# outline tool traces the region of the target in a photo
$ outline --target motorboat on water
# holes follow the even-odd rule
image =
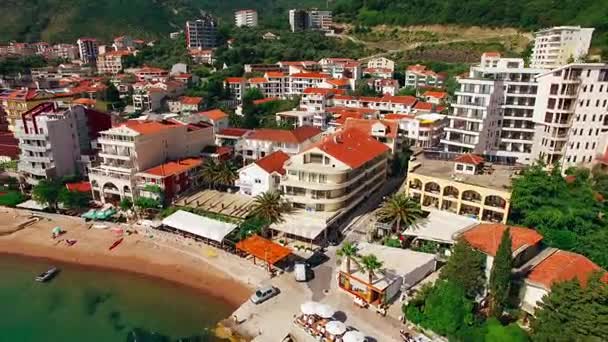
[[[53,267],[48,270],[42,273],[35,278],[36,281],[39,282],[46,282],[52,279],[58,274],[60,270],[58,268],[54,267]]]

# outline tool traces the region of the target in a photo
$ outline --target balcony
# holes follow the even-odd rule
[[[18,165],[18,170],[24,172],[39,176],[47,177],[47,176],[49,172],[55,168],[48,168],[44,169],[40,167],[33,167],[28,163],[23,162],[19,162]]]
[[[37,152],[45,152],[51,148],[51,146],[47,144],[43,146],[33,145],[29,144],[21,143],[20,142],[19,147],[22,150]]]
[[[19,131],[14,133],[14,135],[17,139],[34,140],[41,140],[45,141],[47,140],[47,136],[43,134],[27,133],[23,131]]]
[[[130,173],[111,170],[99,167],[100,168],[91,168],[89,174],[90,177],[93,176],[105,177],[121,179],[126,180],[131,180],[132,176]]]
[[[51,163],[54,161],[50,158],[52,157],[45,156],[43,157],[39,156],[35,156],[21,155],[20,157],[20,161],[21,160],[29,162],[47,163]]]

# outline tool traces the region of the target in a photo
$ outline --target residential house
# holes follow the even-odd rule
[[[131,55],[129,51],[120,50],[118,51],[110,51],[103,54],[99,54],[97,57],[97,71],[99,74],[114,75],[122,72],[123,68],[122,61],[123,57]]]
[[[177,100],[173,100],[167,101],[168,106],[171,113],[180,113],[182,114],[198,112],[202,106],[203,102],[203,97],[198,97],[180,96]]]
[[[377,68],[384,69],[388,69],[392,72],[394,71],[395,67],[395,62],[387,58],[383,57],[375,57],[370,59],[369,59],[367,63],[367,68],[371,68],[372,69]]]
[[[135,175],[139,196],[153,198],[158,200],[165,204],[170,204],[180,194],[190,189],[195,184],[202,167],[203,161],[201,158],[193,157],[189,157],[164,163],[140,172]]]
[[[405,87],[410,87],[414,88],[427,87],[439,88],[443,87],[446,78],[444,74],[437,73],[429,69],[423,65],[416,64],[408,66],[405,73]]]
[[[241,155],[247,163],[260,159],[271,153],[279,150],[291,156],[298,154],[307,149],[321,138],[321,130],[311,126],[302,126],[289,131],[277,129],[258,129],[246,135],[242,141],[235,146],[236,153]]]
[[[399,125],[397,121],[390,120],[370,119],[347,118],[345,122],[342,126],[343,131],[353,129],[359,130],[371,137],[384,144],[389,148],[392,155],[401,152],[402,148],[402,139],[399,133]]]
[[[228,128],[229,124],[229,115],[221,110],[219,109],[212,109],[214,110],[205,111],[197,113],[203,121],[210,123],[214,128],[214,133],[224,129]]]
[[[290,158],[288,154],[278,150],[268,155],[245,166],[238,171],[239,179],[235,182],[238,187],[241,194],[251,196],[256,196],[266,192],[271,192],[278,191],[281,178],[286,172],[283,166]]]
[[[430,103],[432,103],[436,105],[442,105],[446,103],[448,95],[447,92],[437,91],[432,91],[428,90],[430,91],[426,91],[422,94],[422,98],[426,101]]]

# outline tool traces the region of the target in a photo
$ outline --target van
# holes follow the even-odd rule
[[[308,271],[308,264],[304,263],[299,262],[301,263],[296,263],[294,267],[294,272],[295,280],[299,282],[306,282],[308,279],[307,275]]]
[[[256,292],[250,297],[250,301],[255,304],[259,304],[265,301],[278,294],[280,292],[279,291],[276,287],[272,286],[265,286],[267,287],[262,287],[256,290]]]

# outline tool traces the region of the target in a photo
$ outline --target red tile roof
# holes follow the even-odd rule
[[[318,135],[321,134],[321,130],[315,127],[309,126],[303,126],[292,130],[268,129],[263,129],[255,130],[252,134],[248,136],[248,139],[257,140],[262,140],[280,142],[297,144],[301,143]]]
[[[218,121],[224,119],[228,117],[228,114],[219,109],[214,109],[212,110],[200,112],[198,114],[207,118],[214,121]]]
[[[245,81],[246,80],[242,77],[229,77],[224,80],[228,83],[234,84],[235,83],[241,83]]]
[[[456,157],[453,161],[466,164],[468,164],[478,165],[484,162],[486,160],[482,157],[474,154],[468,153],[464,154],[462,154]]]
[[[498,52],[485,52],[484,51],[483,56],[490,57],[501,57],[501,54]]]
[[[286,75],[282,72],[269,71],[267,72],[266,73],[266,77],[272,78],[285,77]]]
[[[411,96],[385,96],[380,99],[384,102],[389,102],[403,104],[410,106],[414,105],[417,100],[415,97]]]
[[[412,115],[400,114],[396,113],[392,113],[390,114],[386,114],[384,115],[384,119],[389,120],[396,120],[409,119],[413,119],[416,117]]]
[[[541,286],[548,291],[554,283],[576,279],[584,286],[592,272],[597,271],[603,271],[600,267],[582,255],[561,250],[557,250],[539,263],[532,269],[526,278],[527,281]],[[601,280],[608,281],[608,277],[605,273]]]
[[[129,128],[138,132],[143,135],[148,134],[154,134],[163,130],[179,127],[182,125],[175,122],[169,121],[159,122],[161,121],[153,121],[133,120],[129,120],[121,124],[121,125]]]
[[[298,73],[291,75],[293,79],[294,78],[316,78],[329,79],[330,77],[330,75],[322,73],[309,72],[307,73]]]
[[[344,129],[355,129],[359,130],[368,135],[371,135],[372,131],[372,127],[376,124],[380,123],[386,127],[386,135],[392,138],[396,138],[398,133],[398,122],[394,121],[382,120],[375,119],[373,120],[350,118],[348,118],[343,125]]]
[[[341,89],[318,88],[306,88],[303,93],[306,94],[311,94],[326,95],[341,94],[345,94],[345,91]]]
[[[181,96],[179,99],[180,102],[185,105],[199,105],[202,103],[203,99],[202,97],[195,97]]]
[[[507,227],[505,224],[494,224],[482,223],[466,231],[462,234],[463,238],[473,247],[491,256],[495,256],[501,241],[503,233]],[[512,251],[514,252],[525,246],[532,246],[540,242],[544,238],[537,231],[528,228],[509,226],[512,244]]]
[[[225,128],[220,130],[215,134],[218,135],[238,137],[239,137],[243,136],[249,132],[251,131],[247,129],[235,128]]]
[[[258,105],[270,102],[278,101],[281,99],[273,97],[268,97],[270,98],[264,98],[252,101],[254,105]]]
[[[371,137],[359,130],[355,129],[347,129],[325,138],[320,142],[314,145],[313,148],[317,148],[354,169],[359,167],[379,156],[389,151],[389,147]]]
[[[91,192],[92,187],[91,186],[90,182],[84,181],[80,181],[82,182],[65,183],[66,187],[69,191],[73,191],[87,193]]]
[[[149,169],[142,172],[143,173],[149,174],[157,176],[166,177],[186,172],[202,164],[202,158],[187,158],[179,160],[175,161],[172,161],[159,165]]]
[[[339,87],[342,86],[346,86],[350,85],[350,83],[348,79],[331,79],[326,82],[328,83]]]
[[[262,77],[255,77],[248,79],[249,84],[250,83],[266,83],[269,81],[266,78]]]
[[[417,110],[424,111],[432,111],[433,109],[434,104],[427,102],[417,102],[415,106],[413,108]]]
[[[447,93],[446,92],[434,91],[425,91],[422,96],[425,97],[431,97],[439,99],[443,99],[447,97]]]
[[[276,172],[285,175],[285,170],[283,167],[285,163],[290,157],[285,153],[281,151],[276,151],[254,162],[268,173]]]

